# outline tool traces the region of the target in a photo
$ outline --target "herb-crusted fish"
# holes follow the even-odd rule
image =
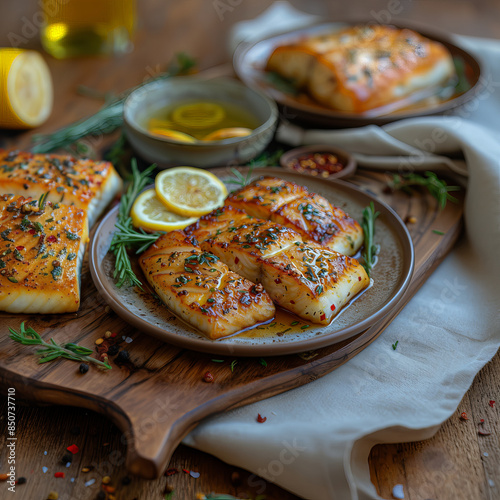
[[[227,198],[225,204],[229,206],[243,210],[253,217],[271,220],[294,230],[300,234],[303,240],[317,243],[326,248],[351,256],[355,254],[363,243],[363,231],[360,225],[341,208],[333,206],[323,197],[315,193],[311,193],[305,188],[294,183],[271,177],[263,177],[236,191]]]
[[[381,25],[358,25],[339,31],[301,38],[295,43],[276,47],[267,62],[267,70],[272,71],[294,82],[297,87],[305,90],[318,102],[328,107],[350,113],[362,113],[384,106],[400,102],[411,94],[424,89],[434,89],[435,94],[456,75],[452,56],[446,47],[411,30]]]
[[[48,201],[73,205],[86,210],[89,220],[89,226],[92,226],[104,209],[122,188],[122,181],[111,163],[102,161],[95,161],[88,159],[75,159],[69,156],[61,155],[53,155],[33,154],[25,152],[8,152],[0,149],[0,194],[5,193],[38,198],[49,191]]]
[[[291,229],[271,221],[247,217],[242,211],[226,206],[203,217],[195,224],[186,228],[186,232],[195,237],[203,250],[217,256],[233,271],[256,283],[260,283],[275,303],[304,319],[315,323],[328,324],[352,298],[369,285],[370,281],[364,268],[355,259],[323,247],[313,242],[303,242],[300,234]]]
[[[86,211],[74,206],[67,206],[11,195],[0,195],[0,310],[15,313],[60,313],[77,311],[80,303],[80,274],[86,243],[88,239],[88,226]]]
[[[209,338],[213,340],[233,334],[241,330],[272,319],[275,313],[274,304],[261,285],[257,285],[230,270],[218,257],[202,250],[182,231],[174,231],[163,235],[139,257],[139,263],[148,281],[164,303],[179,316],[202,332]]]

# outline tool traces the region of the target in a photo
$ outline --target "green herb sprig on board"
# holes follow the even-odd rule
[[[116,97],[109,100],[98,112],[93,115],[62,128],[51,134],[38,134],[33,137],[35,144],[32,149],[32,153],[48,153],[61,148],[65,148],[75,143],[84,137],[91,135],[96,136],[110,133],[123,125],[123,107],[125,100],[131,92],[150,82],[188,73],[197,64],[194,60],[185,54],[178,54],[175,62],[169,66],[166,72],[149,79],[145,82],[137,86],[127,90]]]
[[[364,209],[361,224],[364,234],[364,248],[362,253],[363,261],[363,265],[369,277],[371,270],[375,263],[375,259],[377,251],[377,247],[374,243],[375,226],[375,222],[380,213],[381,212],[375,211],[375,207],[373,202],[370,202],[369,206]]]
[[[80,362],[86,361],[97,365],[105,369],[112,369],[108,362],[102,362],[90,356],[94,353],[93,349],[87,348],[73,343],[57,344],[51,337],[50,342],[45,342],[37,332],[32,327],[25,327],[25,321],[20,324],[20,331],[18,332],[12,328],[9,328],[10,334],[10,338],[16,342],[26,345],[37,345],[43,347],[35,352],[39,357],[39,363],[44,363],[62,358]]]
[[[132,248],[138,253],[145,251],[151,244],[155,242],[162,233],[160,232],[148,233],[141,229],[135,229],[133,226],[130,211],[134,202],[138,195],[146,186],[152,182],[150,175],[157,165],[152,165],[141,173],[138,168],[136,160],[132,159],[131,163],[132,175],[132,179],[128,187],[127,192],[122,196],[119,207],[117,219],[115,226],[117,230],[114,234],[110,246],[110,250],[115,256],[115,267],[113,276],[116,281],[116,286],[121,287],[126,283],[137,286],[142,289],[142,283],[137,277],[133,270],[127,250]]]
[[[393,174],[392,179],[389,181],[388,185],[391,190],[401,190],[410,194],[411,194],[411,187],[418,186],[426,188],[433,197],[437,199],[440,209],[444,209],[448,200],[457,203],[458,200],[449,193],[462,189],[458,186],[450,186],[443,180],[438,178],[438,177],[434,172],[426,171],[424,176],[416,173],[400,174]]]

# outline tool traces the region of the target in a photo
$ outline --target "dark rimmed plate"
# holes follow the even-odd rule
[[[432,40],[438,41],[448,48],[455,62],[461,85],[467,85],[468,89],[464,91],[457,91],[452,97],[445,100],[432,99],[433,102],[423,100],[419,103],[413,103],[411,109],[401,109],[390,112],[374,110],[363,114],[347,113],[327,108],[316,103],[302,94],[294,95],[278,84],[271,82],[264,68],[268,59],[275,47],[295,41],[302,37],[316,35],[356,24],[374,24],[366,22],[335,22],[312,26],[299,30],[274,36],[255,43],[243,43],[238,46],[233,59],[234,68],[239,78],[248,86],[259,89],[277,102],[284,117],[291,121],[296,121],[319,127],[352,127],[373,124],[380,125],[397,120],[445,113],[466,103],[475,96],[474,87],[478,84],[481,74],[480,64],[471,54],[456,45],[447,34],[432,32],[412,26],[405,22],[404,26],[390,23],[395,27],[411,29]]]
[[[330,181],[276,168],[254,169],[253,175],[273,175],[306,186],[311,190],[324,196],[334,204],[343,208],[357,220],[361,219],[363,210],[372,200],[381,214],[376,223],[375,243],[381,246],[378,261],[372,272],[373,285],[356,299],[328,326],[311,325],[304,330],[305,322],[301,321],[291,327],[298,319],[285,315],[277,316],[277,321],[283,321],[283,331],[289,326],[290,330],[282,335],[266,334],[266,330],[250,330],[231,337],[214,341],[206,339],[192,327],[174,316],[172,312],[156,301],[145,286],[145,293],[133,288],[117,288],[112,277],[114,259],[108,251],[117,215],[118,207],[109,212],[99,225],[91,240],[89,256],[91,274],[97,288],[105,300],[118,315],[137,328],[166,342],[193,350],[215,354],[241,356],[269,356],[299,353],[333,344],[355,336],[382,319],[398,302],[409,284],[414,266],[414,255],[412,242],[405,225],[392,209],[351,184],[341,181]],[[227,168],[214,171],[232,190],[235,186],[227,182],[235,178]],[[135,265],[142,282],[146,282]]]

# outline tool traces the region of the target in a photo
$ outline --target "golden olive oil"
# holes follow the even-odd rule
[[[249,129],[248,133],[260,125],[259,121],[251,112],[236,104],[222,101],[186,101],[158,109],[146,119],[145,127],[152,133],[183,142],[193,142],[183,135],[199,140],[210,140],[215,132],[227,129],[236,129],[235,134],[242,131],[237,129]]]
[[[135,25],[136,13],[135,0],[42,0],[42,9],[44,17],[44,23],[41,34],[42,45],[47,52],[53,56],[59,59],[85,55],[106,54],[125,52],[131,49],[131,40]]]

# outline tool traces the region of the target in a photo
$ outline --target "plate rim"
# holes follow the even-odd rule
[[[281,108],[286,107],[289,113],[295,110],[301,113],[300,119],[310,122],[318,119],[318,124],[349,126],[358,126],[370,124],[380,125],[399,120],[439,114],[443,113],[464,105],[475,97],[477,87],[484,72],[481,62],[466,49],[456,44],[451,33],[433,28],[403,19],[384,24],[401,29],[407,28],[417,32],[425,37],[451,47],[458,53],[465,56],[476,65],[474,73],[477,77],[472,86],[465,92],[432,108],[405,112],[398,114],[388,114],[377,116],[369,116],[352,113],[346,113],[318,105],[318,108],[297,101],[283,94],[286,99],[276,99],[276,96],[268,92],[267,88],[246,77],[241,68],[245,56],[257,45],[269,43],[280,38],[291,36],[295,33],[298,35],[330,26],[366,24],[380,24],[373,21],[349,19],[351,20],[323,21],[300,28],[275,34],[260,40],[240,43],[236,48],[233,55],[233,67],[236,74],[243,83],[253,89],[257,88],[277,103]]]
[[[105,283],[101,276],[98,255],[98,244],[103,230],[118,213],[119,205],[114,206],[102,219],[91,236],[89,247],[89,267],[92,279],[100,295],[119,317],[133,325],[142,332],[175,346],[199,352],[221,355],[232,355],[242,357],[279,356],[299,353],[317,349],[338,343],[357,336],[378,323],[397,306],[407,290],[413,276],[415,261],[415,255],[413,243],[407,227],[396,212],[387,204],[353,184],[342,180],[326,180],[327,184],[332,184],[336,187],[354,191],[356,196],[360,195],[367,198],[367,203],[373,201],[377,210],[381,208],[388,213],[398,224],[395,230],[402,248],[403,262],[410,262],[402,272],[402,282],[393,296],[377,311],[368,317],[347,327],[332,333],[291,342],[274,342],[259,344],[240,344],[224,343],[224,339],[213,341],[203,338],[200,332],[200,339],[184,336],[162,329],[130,311],[120,302],[116,299],[116,295],[108,292],[108,285],[112,282]],[[254,174],[264,175],[268,174],[275,175],[286,172],[280,167],[270,168],[266,167],[252,170]],[[292,173],[307,180],[307,174]]]

